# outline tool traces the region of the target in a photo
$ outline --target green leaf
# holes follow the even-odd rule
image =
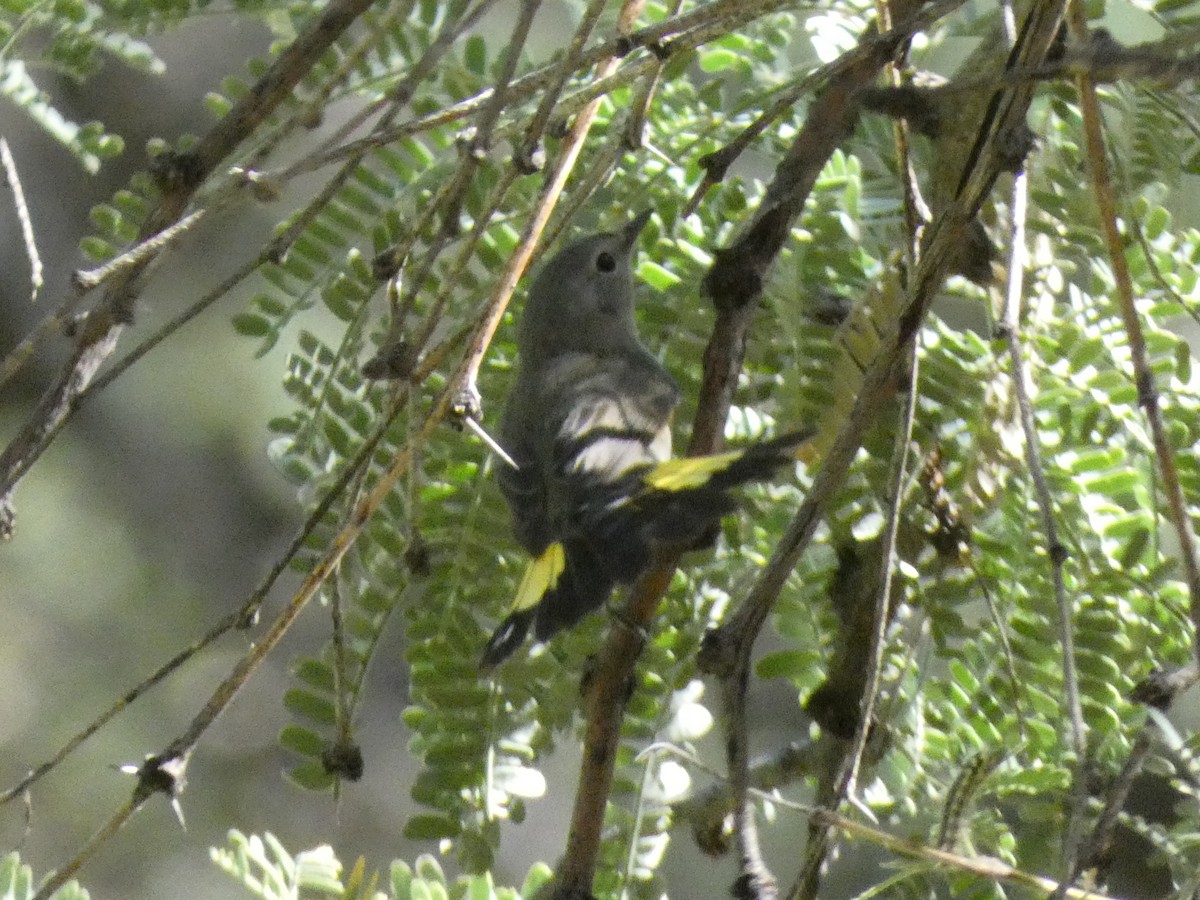
[[[281,746],[305,756],[319,758],[326,748],[327,744],[326,740],[312,731],[296,725],[288,725],[282,729],[278,739]]]
[[[737,66],[741,61],[741,57],[737,52],[721,48],[705,48],[699,52],[699,65],[704,72],[712,74]]]
[[[271,323],[263,316],[253,313],[241,313],[233,317],[234,330],[243,335],[253,337],[263,337],[272,331]]]
[[[404,838],[411,840],[438,840],[456,837],[461,831],[461,826],[457,821],[445,816],[427,814],[415,816],[409,819],[403,830]]]
[[[479,35],[473,35],[467,40],[464,50],[464,60],[469,70],[478,76],[485,76],[487,72],[487,48],[483,37]]]
[[[285,695],[284,702],[286,707],[296,714],[315,722],[322,724],[333,724],[336,720],[336,710],[332,701],[303,690],[292,688]]]
[[[638,277],[655,289],[664,292],[675,285],[680,283],[681,279],[669,270],[650,260],[643,260],[638,269]]]

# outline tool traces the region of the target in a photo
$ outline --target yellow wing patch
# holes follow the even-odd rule
[[[535,607],[546,592],[554,588],[565,567],[565,552],[563,546],[557,542],[552,544],[536,559],[530,562],[519,585],[513,605],[513,613]]]
[[[696,457],[685,457],[667,460],[657,464],[644,476],[643,481],[649,488],[666,491],[679,491],[703,486],[712,475],[725,469],[739,459],[744,451],[738,450],[722,453]]]
[[[701,487],[715,474],[724,470],[741,458],[751,447],[737,450],[697,457],[686,457],[666,460],[653,466],[643,478],[643,482],[648,488],[666,491],[680,491]],[[813,435],[803,440],[790,451],[796,460],[810,466],[819,457]]]

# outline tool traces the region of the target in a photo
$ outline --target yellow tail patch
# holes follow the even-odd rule
[[[565,567],[565,552],[562,544],[556,542],[551,544],[537,559],[531,561],[528,565],[516,593],[512,611],[516,612],[535,607],[546,592],[554,588]]]

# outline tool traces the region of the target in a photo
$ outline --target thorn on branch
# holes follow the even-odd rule
[[[261,605],[257,603],[247,605],[242,614],[234,626],[237,630],[246,631],[257,626],[260,620]]]
[[[234,166],[230,171],[231,175],[239,179],[244,187],[248,188],[255,200],[264,203],[269,203],[277,201],[281,198],[283,191],[279,182],[254,169],[247,169],[240,166]]]
[[[463,386],[451,403],[450,412],[455,421],[451,423],[460,430],[463,426],[463,420],[469,419],[477,421],[482,418],[482,396],[473,380],[468,380]]]

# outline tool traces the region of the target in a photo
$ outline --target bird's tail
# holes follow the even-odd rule
[[[536,639],[542,642],[580,621],[584,616],[603,605],[616,585],[632,583],[649,564],[653,552],[662,546],[680,550],[693,549],[735,505],[729,491],[745,483],[770,479],[784,464],[807,460],[812,432],[792,432],[754,445],[722,453],[663,461],[639,472],[618,493],[608,489],[606,501],[581,510],[577,528],[561,542],[553,543],[528,566],[517,592],[510,615],[499,625],[485,647],[480,667],[487,671],[500,663],[521,646],[532,625]]]

